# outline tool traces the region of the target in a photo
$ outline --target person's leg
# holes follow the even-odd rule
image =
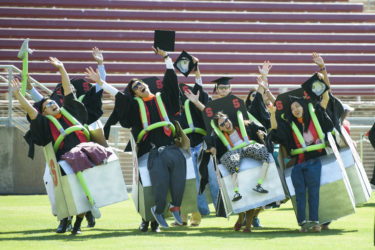
[[[321,167],[321,163],[320,159],[316,159],[312,161],[310,165],[306,167],[305,177],[306,185],[308,190],[309,220],[311,221],[318,222],[319,220],[318,212],[319,208],[319,193],[320,187]]]
[[[219,192],[219,186],[216,172],[211,158],[210,160],[207,167],[208,167],[209,181],[209,186],[212,199],[215,207],[216,207],[217,199]]]
[[[244,220],[244,216],[245,212],[244,214],[243,212],[238,214],[238,218],[234,226],[234,231],[239,231],[241,228]]]
[[[256,209],[253,209],[246,211],[246,220],[247,218],[245,228],[243,231],[244,232],[251,232],[251,223],[254,217],[255,213],[258,210]]]
[[[196,177],[197,194],[198,210],[202,215],[207,215],[210,213],[207,201],[204,194],[199,194],[199,175],[197,159],[198,157],[201,145],[202,144],[200,144],[195,147],[191,147],[191,155],[193,163],[195,175]]]
[[[297,208],[297,220],[299,224],[300,225],[302,225],[305,221],[306,223],[306,210],[305,212],[306,206],[306,189],[304,181],[304,176],[302,168],[304,163],[302,163],[294,166],[291,175],[292,183],[294,187],[295,191],[296,202]]]
[[[80,234],[82,233],[81,230],[81,224],[85,214],[83,213],[84,214],[80,214],[76,216],[76,218],[73,228],[71,232],[71,234],[76,235],[76,234]]]
[[[150,209],[155,218],[158,223],[163,227],[167,228],[168,226],[165,220],[163,215],[166,204],[166,199],[168,191],[169,183],[169,172],[166,165],[164,163],[161,155],[163,150],[158,151],[158,149],[152,149],[149,154],[147,165],[149,172],[150,177],[154,195],[155,206]]]
[[[139,230],[142,232],[147,232],[148,230],[149,225],[149,221],[145,221],[142,217],[142,222],[140,226],[139,225]]]
[[[201,214],[198,212],[193,212],[191,215],[190,222],[191,224],[189,225],[194,226],[199,226],[201,222]]]
[[[239,170],[240,161],[241,159],[241,155],[240,151],[236,150],[237,151],[227,151],[220,159],[221,164],[223,164],[228,170],[231,174],[232,185],[233,187],[234,193],[235,193],[233,198],[232,201],[237,201],[243,197],[239,194],[238,181],[237,174]]]

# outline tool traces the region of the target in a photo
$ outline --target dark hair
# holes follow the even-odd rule
[[[220,111],[216,113],[213,118],[214,124],[217,126],[215,127],[219,127],[219,122],[218,122],[220,118],[224,118],[223,119],[228,117],[226,114],[221,111]]]
[[[251,103],[250,98],[250,97],[253,92],[258,91],[254,88],[251,88],[248,95],[247,96],[245,100],[245,104],[247,108]]]
[[[128,93],[129,94],[134,97],[135,94],[132,87],[133,83],[138,82],[144,83],[143,81],[138,79],[139,78],[132,78],[129,82],[126,88],[126,89]]]
[[[297,118],[293,115],[291,109],[291,105],[295,102],[299,103],[302,106],[303,110],[303,114],[302,119],[303,117],[303,123],[305,124],[303,132],[307,132],[309,125],[310,119],[311,119],[306,101],[303,101],[305,100],[301,98],[291,97],[290,100],[290,105],[288,106],[287,113],[288,113],[287,118],[289,121],[290,122],[294,121],[297,126],[301,131],[302,129],[302,125],[298,122]]]

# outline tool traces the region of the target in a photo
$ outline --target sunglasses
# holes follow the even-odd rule
[[[225,123],[229,122],[229,118],[227,117],[223,122],[218,125],[221,127],[222,127],[226,124]]]
[[[137,90],[142,84],[141,82],[137,82],[132,88],[133,90]]]
[[[44,113],[45,109],[50,107],[55,104],[57,105],[58,104],[54,101],[52,100],[48,102],[47,102],[43,110]]]
[[[220,90],[226,90],[230,88],[230,86],[218,86],[217,88]]]

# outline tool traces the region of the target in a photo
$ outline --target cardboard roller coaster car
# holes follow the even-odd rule
[[[302,152],[312,150],[321,149],[325,148],[328,154],[320,157],[322,164],[320,189],[319,200],[319,222],[324,223],[351,214],[355,212],[355,205],[361,204],[365,202],[369,199],[370,195],[366,182],[368,182],[367,178],[356,162],[351,147],[343,147],[339,151],[332,133],[328,133],[326,137],[321,131],[319,123],[316,124],[317,119],[314,112],[312,103],[308,104],[310,114],[322,143],[317,145],[309,146],[303,148],[292,150],[291,154],[296,155]],[[279,163],[285,179],[286,188],[292,201],[296,213],[295,191],[290,177],[293,167],[286,168],[284,158],[286,157],[285,150],[280,150],[279,159]],[[290,106],[289,95],[300,97],[307,96],[302,88],[281,94],[277,97],[276,104],[277,108],[276,115],[278,119],[282,119],[282,115],[285,107]],[[344,136],[345,140],[351,140],[347,145],[352,145],[351,139]],[[336,130],[336,138],[341,135]],[[302,140],[296,132],[296,137]],[[306,209],[307,217],[308,219],[308,209]],[[308,96],[305,100],[309,102]]]
[[[132,196],[137,211],[145,221],[155,220],[151,212],[151,207],[155,206],[153,190],[149,173],[147,166],[147,162],[149,153],[143,155],[138,159],[136,151],[136,143],[132,135],[130,139],[132,148],[133,170],[133,175]],[[182,203],[180,208],[181,214],[196,212],[198,207],[197,202],[197,195],[196,180],[192,158],[187,151],[180,149],[183,153],[186,159],[186,180]],[[165,218],[172,216],[167,205],[164,212]],[[171,196],[170,191],[168,191],[167,202],[171,202]]]
[[[214,162],[219,183],[221,198],[224,206],[226,218],[233,213],[240,213],[255,208],[261,207],[273,202],[285,199],[285,195],[275,162],[270,154],[270,164],[268,168],[267,175],[263,181],[262,186],[270,192],[265,194],[261,194],[251,190],[257,183],[262,166],[262,162],[247,158],[241,160],[238,176],[239,192],[242,196],[240,200],[233,202],[231,198],[234,193],[231,175],[225,166],[217,163],[215,158]],[[253,142],[249,140],[244,127],[243,120],[249,119],[243,100],[233,95],[228,96],[208,103],[203,113],[204,120],[207,128],[214,131],[220,138],[220,130],[214,124],[212,118],[217,112],[221,111],[228,115],[234,126],[238,126],[244,139],[244,143],[228,150],[234,150],[240,147],[243,147]]]
[[[56,162],[55,150],[57,150],[65,134],[73,133],[75,131],[80,130],[84,131],[86,138],[90,139],[90,132],[71,116],[67,113],[65,109],[61,108],[62,114],[72,122],[73,126],[64,131],[60,130],[62,133],[60,137],[62,139],[57,139],[53,147],[51,142],[43,148],[44,154],[53,180],[55,195],[57,216],[59,220],[89,211],[91,211],[96,218],[100,217],[100,212],[98,208],[129,199],[128,198],[127,190],[122,173],[119,158],[113,153],[103,165],[96,166],[74,174],[67,162],[63,161]],[[105,138],[99,124],[93,124],[89,126],[93,128],[92,132],[93,138],[98,137]],[[63,168],[66,175],[62,176],[60,167]],[[53,123],[59,128],[55,120]],[[53,117],[47,117],[53,120]]]

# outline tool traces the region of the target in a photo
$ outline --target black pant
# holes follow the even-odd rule
[[[186,159],[182,153],[176,145],[170,145],[153,149],[150,151],[147,164],[153,189],[154,196],[156,207],[156,213],[161,214],[164,212],[169,186],[171,187],[172,204],[179,207],[181,205],[185,186],[186,176]]]

